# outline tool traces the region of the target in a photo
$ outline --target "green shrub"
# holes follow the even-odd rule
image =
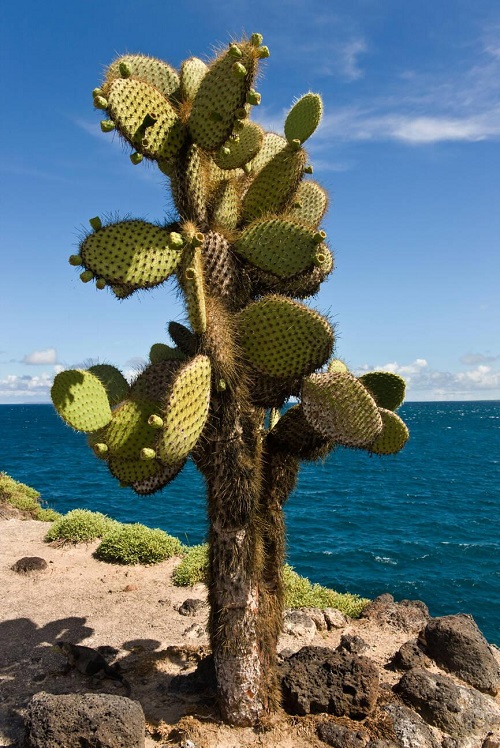
[[[174,585],[179,586],[192,586],[200,582],[205,582],[208,569],[208,544],[203,544],[188,548],[180,563],[173,572],[172,579]]]
[[[119,523],[103,514],[98,512],[93,512],[88,510],[76,509],[56,520],[44,538],[48,542],[56,540],[62,540],[74,542],[89,542],[102,537],[119,525]]]
[[[370,600],[349,593],[339,593],[315,583],[311,583],[308,579],[297,574],[290,565],[285,564],[283,571],[285,594],[285,608],[316,607],[322,608],[333,607],[353,618],[357,618]]]
[[[52,521],[61,515],[51,509],[41,508],[41,503],[40,494],[34,489],[24,484],[13,479],[3,472],[0,475],[0,503],[5,501],[19,510],[28,514],[34,519],[44,521]]]
[[[137,523],[120,525],[105,536],[94,554],[98,559],[114,563],[129,564],[153,564],[176,555],[180,555],[182,551],[182,545],[179,540],[158,529],[152,529]]]

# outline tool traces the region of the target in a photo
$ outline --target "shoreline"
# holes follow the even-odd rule
[[[200,748],[227,748],[262,745],[260,735],[250,728],[230,728],[220,724],[212,703],[194,693],[172,693],[169,687],[174,676],[191,672],[199,659],[209,651],[205,627],[207,608],[203,605],[192,617],[179,614],[179,607],[187,598],[206,599],[206,587],[201,583],[191,588],[174,587],[170,577],[179,559],[172,558],[152,566],[123,566],[99,561],[91,555],[98,543],[59,546],[43,542],[48,523],[27,519],[5,519],[1,521],[2,547],[0,582],[5,593],[0,633],[5,645],[1,663],[5,695],[0,708],[0,745],[15,747],[22,731],[22,715],[32,695],[40,691],[55,693],[84,693],[90,691],[88,679],[76,672],[64,676],[59,673],[62,658],[50,648],[55,641],[64,639],[95,648],[103,647],[120,662],[123,674],[132,685],[131,698],[138,700],[144,709],[149,733],[146,739],[146,748],[162,745],[153,736],[165,738],[175,729],[188,730],[184,733]],[[359,636],[367,643],[367,655],[379,668],[381,688],[392,688],[402,674],[386,669],[386,664],[397,649],[416,634],[421,622],[416,622],[414,632],[373,618],[348,619],[342,628],[314,632],[311,642],[293,634],[281,642],[280,649],[307,644],[334,649],[338,646],[342,635]],[[325,744],[315,736],[315,719],[313,715],[301,718],[280,714],[276,718],[264,742],[277,748],[324,748]],[[48,562],[45,570],[22,575],[11,570],[13,563],[23,556],[40,556]],[[104,681],[96,691],[123,695],[113,682]],[[500,708],[500,693],[495,699]]]

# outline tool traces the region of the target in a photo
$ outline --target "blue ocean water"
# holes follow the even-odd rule
[[[370,597],[389,591],[397,599],[422,599],[434,616],[464,612],[472,614],[488,640],[500,644],[500,401],[407,403],[399,411],[410,428],[411,438],[401,454],[380,459],[354,450],[336,450],[322,463],[302,466],[298,486],[286,507],[289,562],[302,574],[324,585]],[[0,470],[36,488],[52,508],[65,512],[78,507],[104,512],[120,521],[137,522],[161,528],[191,544],[203,542],[206,530],[203,480],[190,462],[174,482],[158,495],[140,498],[129,489],[122,489],[86,446],[86,438],[65,426],[50,405],[0,406]]]

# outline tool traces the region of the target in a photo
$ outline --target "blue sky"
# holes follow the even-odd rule
[[[382,0],[186,0],[174,3],[163,0],[88,0],[62,5],[26,0],[1,4],[0,19],[3,28],[1,54],[3,98],[1,176],[2,271],[0,275],[0,403],[46,402],[54,372],[92,360],[111,362],[129,373],[144,361],[153,342],[167,341],[167,321],[185,317],[171,283],[123,303],[80,282],[77,271],[66,262],[90,216],[111,213],[161,220],[172,210],[164,176],[149,165],[132,166],[119,139],[101,133],[90,95],[105,68],[118,52],[141,52],[164,59],[176,67],[191,54],[207,59],[214,48],[243,33],[261,32],[271,52],[257,86],[263,98],[253,117],[267,128],[281,132],[284,116],[294,99],[311,89],[324,97],[325,120],[308,145],[315,178],[330,190],[333,204],[323,224],[336,258],[336,269],[311,305],[330,314],[337,326],[337,354],[356,371],[382,367],[407,376],[409,400],[499,399],[500,387],[500,7],[495,0],[386,1]]]

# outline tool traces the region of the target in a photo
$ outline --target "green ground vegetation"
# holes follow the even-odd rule
[[[40,495],[36,490],[24,484],[13,479],[5,473],[0,472],[0,503],[7,503],[11,505],[22,512],[27,516],[40,521],[52,522],[61,516],[58,512],[42,506]]]
[[[34,519],[53,523],[45,537],[45,541],[82,542],[102,541],[94,553],[97,558],[106,562],[124,564],[153,564],[175,556],[180,556],[181,560],[174,571],[172,578],[174,585],[186,587],[205,582],[208,570],[208,544],[202,544],[189,547],[182,544],[180,540],[159,529],[152,529],[138,523],[126,524],[114,520],[99,512],[81,509],[73,509],[65,515],[41,506],[40,494],[34,489],[13,479],[4,473],[0,473],[0,502],[8,503]],[[325,608],[329,607],[336,608],[352,618],[358,617],[369,600],[353,594],[336,592],[297,574],[290,565],[286,564],[283,570],[286,608],[314,607]]]

